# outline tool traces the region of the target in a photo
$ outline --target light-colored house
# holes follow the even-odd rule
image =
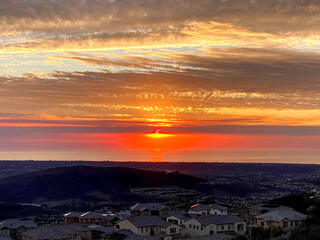
[[[163,216],[167,216],[171,215],[171,209],[163,204],[161,203],[137,203],[130,208],[132,217],[139,216],[158,216],[162,217]]]
[[[269,212],[275,211],[278,210],[293,210],[293,208],[288,207],[277,204],[256,204],[258,205],[253,205],[248,207],[248,222],[251,224],[257,224],[257,221],[256,216]]]
[[[228,215],[212,215],[210,214],[208,215],[197,216],[185,222],[186,230],[188,235],[192,237],[196,237],[207,236],[222,233],[230,232],[242,234],[246,229],[246,223],[236,216]]]
[[[156,216],[138,216],[140,217],[135,217],[124,219],[118,221],[115,226],[115,230],[122,230],[124,229],[132,231],[135,234],[143,236],[152,236],[156,235],[160,233],[165,233],[169,235],[178,234],[180,229],[180,227],[179,226],[172,223],[167,222]]]
[[[218,215],[227,215],[227,207],[222,206],[215,204],[206,205],[204,204],[198,204],[191,206],[189,210],[189,214],[197,214],[201,215],[205,214],[205,215],[209,214]]]
[[[276,210],[267,213],[256,216],[257,224],[263,227],[264,228],[268,228],[272,226],[284,228],[291,227],[296,227],[304,224],[307,217],[307,215],[297,212],[293,210]]]
[[[0,222],[0,235],[4,236],[8,236],[13,238],[17,238],[22,233],[28,230],[29,229],[36,228],[37,226],[37,224],[32,220],[11,219],[9,219],[2,222]]]
[[[172,215],[166,218],[166,221],[180,226],[182,227],[185,226],[185,222],[195,216],[190,214],[184,213],[172,213]]]

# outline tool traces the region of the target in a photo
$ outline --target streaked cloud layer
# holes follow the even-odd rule
[[[144,132],[153,127],[161,127],[170,132],[192,132],[228,134],[248,134],[265,135],[270,129],[274,135],[298,135],[303,149],[308,144],[314,149],[320,125],[320,27],[319,23],[320,5],[319,1],[277,0],[204,0],[200,1],[186,0],[111,0],[107,1],[93,0],[24,0],[2,1],[0,3],[0,129],[3,139],[13,136],[12,128],[19,128],[20,135],[35,130],[47,136],[48,132],[78,133],[135,132]],[[288,144],[287,148],[299,146]],[[20,138],[18,133],[13,139]]]

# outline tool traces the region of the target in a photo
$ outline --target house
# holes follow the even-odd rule
[[[9,219],[2,222],[0,222],[0,235],[10,237],[14,239],[17,239],[21,236],[19,235],[29,229],[36,228],[37,226],[37,224],[32,220],[13,219]]]
[[[79,223],[87,225],[96,224],[101,226],[105,226],[106,225],[106,221],[105,217],[101,214],[93,212],[84,212],[86,213],[80,212],[71,212],[64,214],[64,223],[66,224],[70,224]]]
[[[267,228],[271,227],[271,226],[284,228],[289,227],[296,227],[304,224],[307,217],[308,216],[293,210],[276,210],[274,211],[273,211],[256,216],[257,222],[258,225],[264,227],[262,228]]]
[[[256,205],[255,205],[248,207],[248,213],[249,215],[254,216],[260,215],[265,213],[277,210],[293,210],[292,208],[284,206],[277,204],[258,204]]]
[[[158,216],[162,217],[163,216],[167,216],[171,215],[171,209],[163,204],[161,203],[137,203],[130,208],[132,217],[141,216]]]
[[[105,235],[110,234],[114,232],[114,227],[112,226],[106,227],[94,224],[87,226],[88,228],[92,230],[92,239],[100,239],[102,235]]]
[[[117,230],[119,231],[114,231],[111,233],[107,233],[100,236],[100,240],[135,240],[146,240],[146,237],[135,234],[132,231],[128,230]]]
[[[106,225],[106,221],[104,216],[101,214],[93,212],[87,212],[85,213],[84,213],[80,216],[79,221],[82,224],[96,224],[101,226],[105,226]]]
[[[179,233],[179,226],[172,223],[167,222],[156,216],[140,216],[138,217],[133,217],[121,220],[120,220],[116,223],[115,228],[117,230],[122,230],[124,229],[129,230],[138,235],[145,236],[153,236],[163,232],[169,235],[175,234]]]
[[[249,206],[248,209],[248,220],[247,218],[248,223],[252,224],[256,224],[257,222],[256,216],[269,212],[271,212],[277,210],[293,210],[293,208],[288,207],[277,204],[256,204],[258,205]]]
[[[227,209],[226,207],[215,204],[206,205],[204,204],[198,204],[191,206],[189,210],[189,214],[197,214],[201,215],[205,214],[205,215],[209,214],[218,215],[227,215]]]
[[[246,229],[246,223],[236,216],[228,215],[214,215],[210,214],[208,215],[196,216],[185,222],[186,230],[188,235],[192,237],[196,237],[207,236],[216,234],[221,233],[243,233]]]
[[[82,212],[70,212],[65,214],[64,215],[64,224],[73,224],[79,222],[79,220],[80,216],[84,213]]]
[[[167,222],[175,224],[181,227],[185,226],[185,222],[193,217],[194,216],[187,213],[172,213],[172,215],[166,218],[166,220]]]
[[[42,225],[36,228],[27,231],[22,234],[22,240],[56,240],[85,239],[92,239],[92,230],[89,228],[81,225],[77,223],[73,224],[63,225]]]

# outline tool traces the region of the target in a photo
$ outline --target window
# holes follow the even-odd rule
[[[116,229],[120,229],[120,227],[117,223],[116,228]]]
[[[224,230],[224,225],[222,225],[221,228],[221,230]]]
[[[288,221],[284,221],[283,224],[284,229],[285,228],[288,227]]]
[[[192,228],[192,226],[193,225],[189,224],[189,228]]]
[[[228,225],[228,229],[230,230],[231,229],[231,225]]]
[[[199,226],[195,227],[199,230]]]
[[[176,233],[176,229],[175,228],[171,228],[170,231],[170,233]]]
[[[262,220],[261,222],[261,226],[264,226],[264,222]]]
[[[203,230],[203,227],[201,225],[201,230]]]

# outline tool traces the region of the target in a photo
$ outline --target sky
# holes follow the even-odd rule
[[[110,0],[0,0],[0,159],[68,160],[157,161],[196,161],[320,163],[320,2],[315,0]]]

